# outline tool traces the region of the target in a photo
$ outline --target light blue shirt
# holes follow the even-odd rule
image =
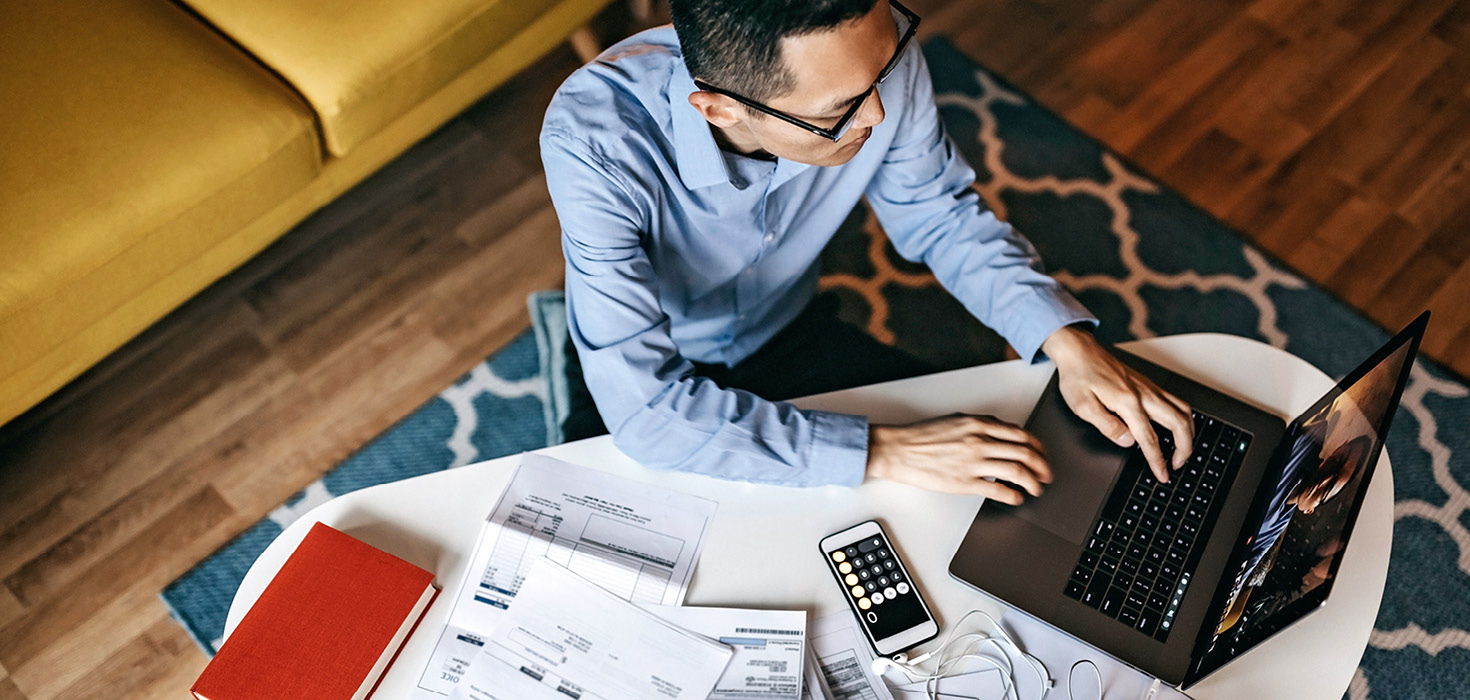
[[[1005,337],[1023,358],[1034,359],[1042,342],[1061,325],[1096,320],[1053,279],[1042,273],[1034,247],[986,208],[971,186],[975,175],[941,128],[924,57],[914,43],[879,90],[887,114],[851,162],[824,168],[786,160],[759,160],[719,149],[707,122],[685,99],[695,90],[672,28],[665,25],[625,39],[566,80],[548,107],[540,141],[548,185],[562,230],[569,330],[584,369],[585,381],[618,448],[649,468],[685,470],[728,479],[797,486],[861,484],[867,464],[868,424],[863,416],[804,410],[694,376],[691,361],[732,365],[752,354],[796,316],[817,292],[819,254],[863,195],[903,258],[926,263],[945,287],[975,316]]]

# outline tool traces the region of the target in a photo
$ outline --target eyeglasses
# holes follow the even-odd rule
[[[920,17],[896,0],[889,0],[900,36],[895,53],[866,91],[854,100],[852,104],[832,127],[822,127],[733,92],[713,86],[701,80],[694,80],[695,85],[703,90],[726,96],[762,113],[772,116],[833,141],[838,141],[844,136],[858,111],[872,93],[892,72],[901,58],[906,47],[913,37],[920,22]]]

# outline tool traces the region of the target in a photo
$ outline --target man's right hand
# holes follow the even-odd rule
[[[1041,495],[1044,483],[1051,483],[1052,473],[1044,457],[1044,448],[1034,437],[1021,428],[993,417],[957,414],[900,426],[870,425],[867,475],[937,491],[979,495],[1013,505],[1019,505],[1023,499],[1021,492],[1001,482],[1016,484],[1035,497]]]

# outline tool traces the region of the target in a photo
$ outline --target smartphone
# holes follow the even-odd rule
[[[900,560],[887,535],[877,521],[869,520],[824,537],[818,545],[827,565],[875,652],[886,657],[935,638],[939,631],[937,623],[904,563]]]

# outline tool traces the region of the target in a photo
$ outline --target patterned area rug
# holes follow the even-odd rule
[[[941,38],[925,45],[945,125],[978,172],[978,190],[994,208],[1037,245],[1054,273],[1104,321],[1099,334],[1108,341],[1199,331],[1228,332],[1263,340],[1300,356],[1338,377],[1378,347],[1389,335],[1354,311],[1247,244],[1225,226],[1154,181],[959,52]],[[1388,442],[1396,483],[1394,544],[1385,597],[1370,642],[1348,697],[1459,697],[1470,672],[1470,506],[1470,387],[1427,361],[1414,369]],[[347,491],[543,446],[554,439],[559,400],[544,378],[560,368],[555,295],[532,301],[543,316],[535,331],[524,334],[164,590],[161,597],[207,653],[216,649],[230,600],[250,563],[289,522],[323,501]],[[867,209],[856,209],[824,255],[826,293],[840,295],[845,318],[941,367],[960,367],[1006,358],[1005,343],[972,319],[923,269],[897,258]]]

